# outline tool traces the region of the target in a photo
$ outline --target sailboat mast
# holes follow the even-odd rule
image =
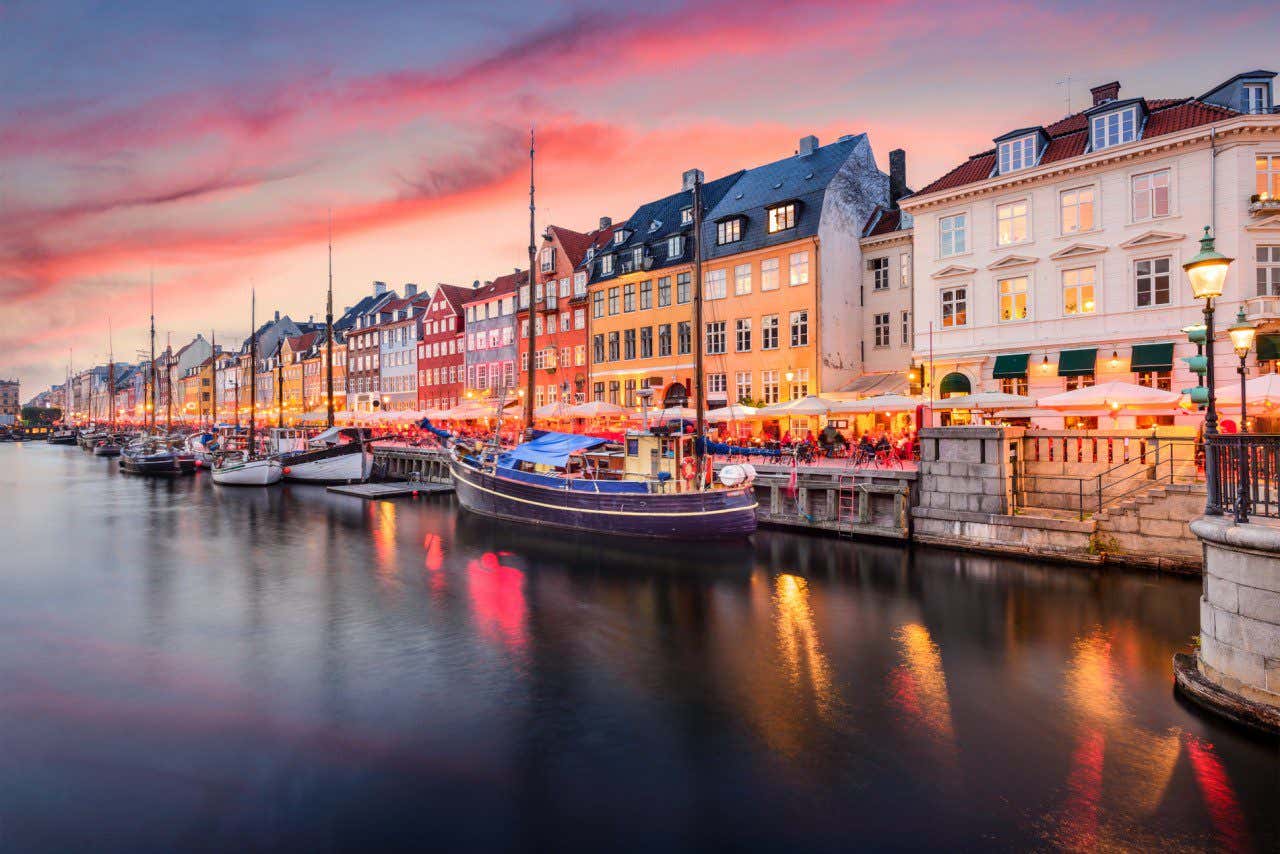
[[[693,379],[696,403],[695,455],[698,468],[698,483],[702,483],[705,445],[705,425],[704,356],[702,262],[701,241],[702,213],[701,194],[702,182],[701,173],[695,173],[692,204],[693,212],[694,250],[693,336],[695,345],[695,374]]]
[[[109,339],[108,370],[108,383],[109,423],[111,432],[115,433],[115,385],[114,362],[113,339],[111,321],[108,317]]]
[[[283,428],[283,412],[284,408],[283,387],[283,375],[282,371],[283,363],[283,346],[285,342],[285,337],[281,335],[278,342],[276,358],[277,364],[276,368],[277,382],[276,400],[277,418],[277,428]]]
[[[173,388],[171,375],[172,361],[171,338],[171,332],[168,332],[166,338],[166,348],[165,355],[166,363],[165,367],[166,401],[166,432],[172,432],[172,420]]]
[[[149,425],[149,432],[154,433],[155,429],[156,407],[157,403],[156,394],[155,355],[155,326],[154,303],[154,276],[152,272],[150,283],[150,356],[147,373],[148,379],[147,398],[148,396],[147,406]]]
[[[250,420],[248,430],[248,455],[252,456],[255,447],[256,397],[256,369],[257,351],[256,328],[256,291],[251,293],[251,328],[249,378],[250,376]]]
[[[218,354],[216,346],[216,330],[211,329],[211,381],[210,404],[211,404],[210,423],[211,429],[217,422],[218,384],[217,380],[218,372]]]
[[[528,255],[528,278],[529,300],[527,362],[527,373],[524,406],[525,423],[528,430],[533,430],[534,418],[535,371],[536,327],[535,314],[537,307],[535,284],[535,196],[534,169],[535,149],[534,131],[531,127],[530,134],[529,234]]]
[[[334,424],[334,412],[333,349],[334,328],[333,323],[333,274],[332,251],[332,218],[330,210],[329,219],[328,264],[328,285],[326,323],[326,400],[327,426],[331,428]]]

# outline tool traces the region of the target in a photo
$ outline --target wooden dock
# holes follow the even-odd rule
[[[423,494],[441,494],[454,492],[453,483],[422,482],[402,482],[368,483],[328,486],[327,490],[333,493],[375,500]]]

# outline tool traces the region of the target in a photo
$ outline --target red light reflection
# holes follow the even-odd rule
[[[1215,828],[1225,849],[1235,851],[1249,850],[1248,837],[1243,814],[1229,778],[1211,743],[1188,735],[1186,745],[1197,783]]]
[[[522,649],[526,643],[525,625],[527,606],[523,589],[524,573],[518,569],[501,563],[501,558],[511,556],[510,552],[486,552],[477,560],[470,561],[467,568],[468,581],[475,615],[481,630],[491,639],[515,651]]]

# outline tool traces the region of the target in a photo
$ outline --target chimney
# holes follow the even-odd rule
[[[897,209],[898,201],[906,194],[907,188],[905,177],[905,152],[902,148],[889,151],[889,205],[891,209]]]
[[[1118,97],[1121,85],[1119,81],[1115,81],[1094,87],[1090,90],[1092,97],[1094,106],[1110,101],[1115,101]]]
[[[280,314],[278,310],[277,309],[274,313],[274,322],[278,323],[280,319]]]
[[[806,156],[812,154],[819,145],[819,139],[813,134],[800,138],[798,152],[799,156]]]
[[[406,283],[404,287],[405,298],[411,298],[417,295],[418,286],[414,283]]]
[[[691,169],[684,172],[682,176],[682,191],[693,190],[695,183],[704,181],[704,175],[702,171],[698,169]]]
[[[599,230],[603,230],[609,228],[612,224],[612,219],[607,216],[602,216],[599,220]]]
[[[473,286],[472,284],[473,289],[478,289],[480,286],[480,279],[479,281],[478,279],[473,281]]]
[[[374,281],[374,296],[377,297],[384,295],[387,288],[386,283],[381,281]]]

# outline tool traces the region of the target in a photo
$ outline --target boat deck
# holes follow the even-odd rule
[[[453,484],[419,481],[409,482],[369,483],[328,486],[327,490],[334,493],[375,500],[421,494],[441,494],[454,492]]]

